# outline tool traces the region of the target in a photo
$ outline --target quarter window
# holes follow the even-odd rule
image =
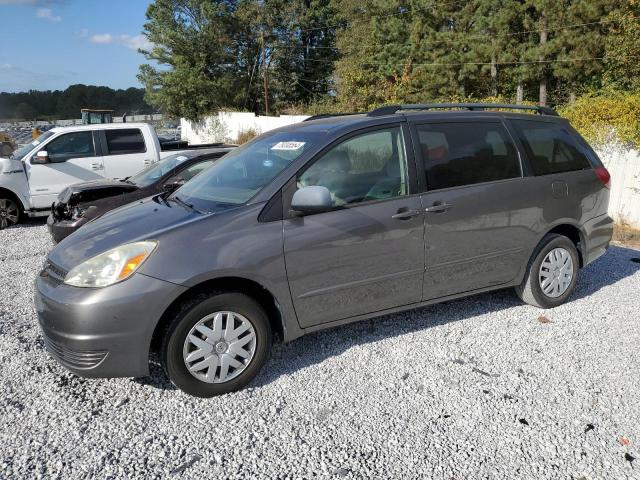
[[[425,124],[416,126],[426,171],[428,189],[433,190],[521,177],[522,175],[519,159],[515,148],[503,126],[498,123],[456,123]]]
[[[143,136],[139,129],[118,129],[112,130],[108,129],[104,130],[106,138],[108,154],[113,155],[127,154],[142,153],[146,152],[146,148]]]
[[[331,192],[333,206],[340,206],[367,201],[387,199],[408,194],[406,156],[402,133],[399,126],[367,133],[353,137],[334,147],[322,156],[298,177],[298,187],[313,186],[324,186]]]
[[[590,168],[590,164],[588,160],[575,144],[567,131],[558,126],[540,122],[516,120],[512,122],[525,149],[535,175],[542,175],[580,170]]]
[[[51,162],[63,162],[75,158],[91,157],[95,156],[95,152],[92,132],[85,130],[64,134],[54,139],[42,148],[47,152]]]

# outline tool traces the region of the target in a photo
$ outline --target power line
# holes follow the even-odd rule
[[[588,26],[601,25],[614,23],[618,20],[602,20],[600,21],[586,22],[550,28],[534,30],[527,30],[497,34],[485,33],[479,33],[468,36],[464,36],[465,40],[490,37],[488,38],[498,38],[538,33],[559,31]],[[343,49],[333,46],[319,46],[297,45],[292,45],[288,46],[277,46],[273,48],[293,49],[297,48],[312,49],[324,49],[341,51]],[[412,47],[420,45],[413,43],[405,43],[401,44],[392,42],[388,42],[387,45],[392,45],[400,47]],[[446,40],[455,40],[453,39],[439,39],[436,41],[440,43]],[[633,17],[634,20],[640,20],[640,17]],[[456,32],[461,35],[465,34],[462,32]]]
[[[623,59],[640,58],[637,54],[632,56],[616,57],[594,57],[572,58],[566,58],[543,60],[521,61],[499,62],[456,62],[450,63],[440,62],[418,63],[411,63],[410,67],[439,66],[455,66],[474,65],[478,66],[501,65],[514,65],[537,64],[567,63],[571,62],[592,61],[599,61],[611,59]],[[365,61],[361,62],[354,62],[355,65],[366,66],[407,66],[407,63],[395,62],[372,62]],[[333,63],[329,61],[308,59],[309,61]]]
[[[322,30],[342,27],[349,24],[354,23],[354,21],[360,19],[387,18],[397,16],[406,15],[410,13],[415,13],[433,9],[434,8],[441,8],[456,5],[467,4],[468,2],[459,0],[440,4],[432,4],[425,7],[417,8],[399,7],[401,11],[387,14],[370,15],[366,15],[366,13],[351,19],[337,24],[329,25],[329,24],[319,27],[301,29],[300,32],[305,32]]]

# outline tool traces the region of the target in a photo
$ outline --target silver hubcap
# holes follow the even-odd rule
[[[17,223],[19,214],[17,204],[13,200],[9,199],[4,199],[0,198],[0,229],[6,228]]]
[[[555,248],[546,255],[541,265],[539,275],[539,281],[542,291],[549,297],[555,298],[560,296],[566,292],[570,285],[573,277],[573,261],[569,252],[563,248]]]
[[[186,367],[193,376],[199,380],[208,383],[222,383],[230,381],[242,373],[250,363],[254,356],[256,347],[256,337],[253,325],[247,318],[235,312],[221,311],[208,315],[196,323],[190,331],[185,340],[183,348],[183,357]]]

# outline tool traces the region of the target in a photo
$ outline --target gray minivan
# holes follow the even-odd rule
[[[189,394],[205,397],[238,390],[254,378],[264,364],[274,339],[289,341],[308,332],[495,289],[513,287],[523,301],[546,309],[565,303],[575,287],[579,269],[604,254],[612,235],[612,220],[607,214],[610,176],[594,152],[566,121],[549,108],[483,104],[388,105],[367,114],[327,116],[270,131],[228,154],[173,193],[161,194],[114,210],[69,236],[51,251],[36,284],[36,306],[48,351],[66,368],[85,377],[143,376],[148,374],[150,354],[157,353],[171,382]],[[535,114],[515,112],[527,108]]]

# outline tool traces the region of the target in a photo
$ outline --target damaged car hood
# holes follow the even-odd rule
[[[121,194],[129,193],[138,189],[137,185],[118,180],[102,179],[72,185],[64,189],[59,195],[58,200],[62,203],[68,203],[71,199],[75,203],[79,203],[97,200]]]

